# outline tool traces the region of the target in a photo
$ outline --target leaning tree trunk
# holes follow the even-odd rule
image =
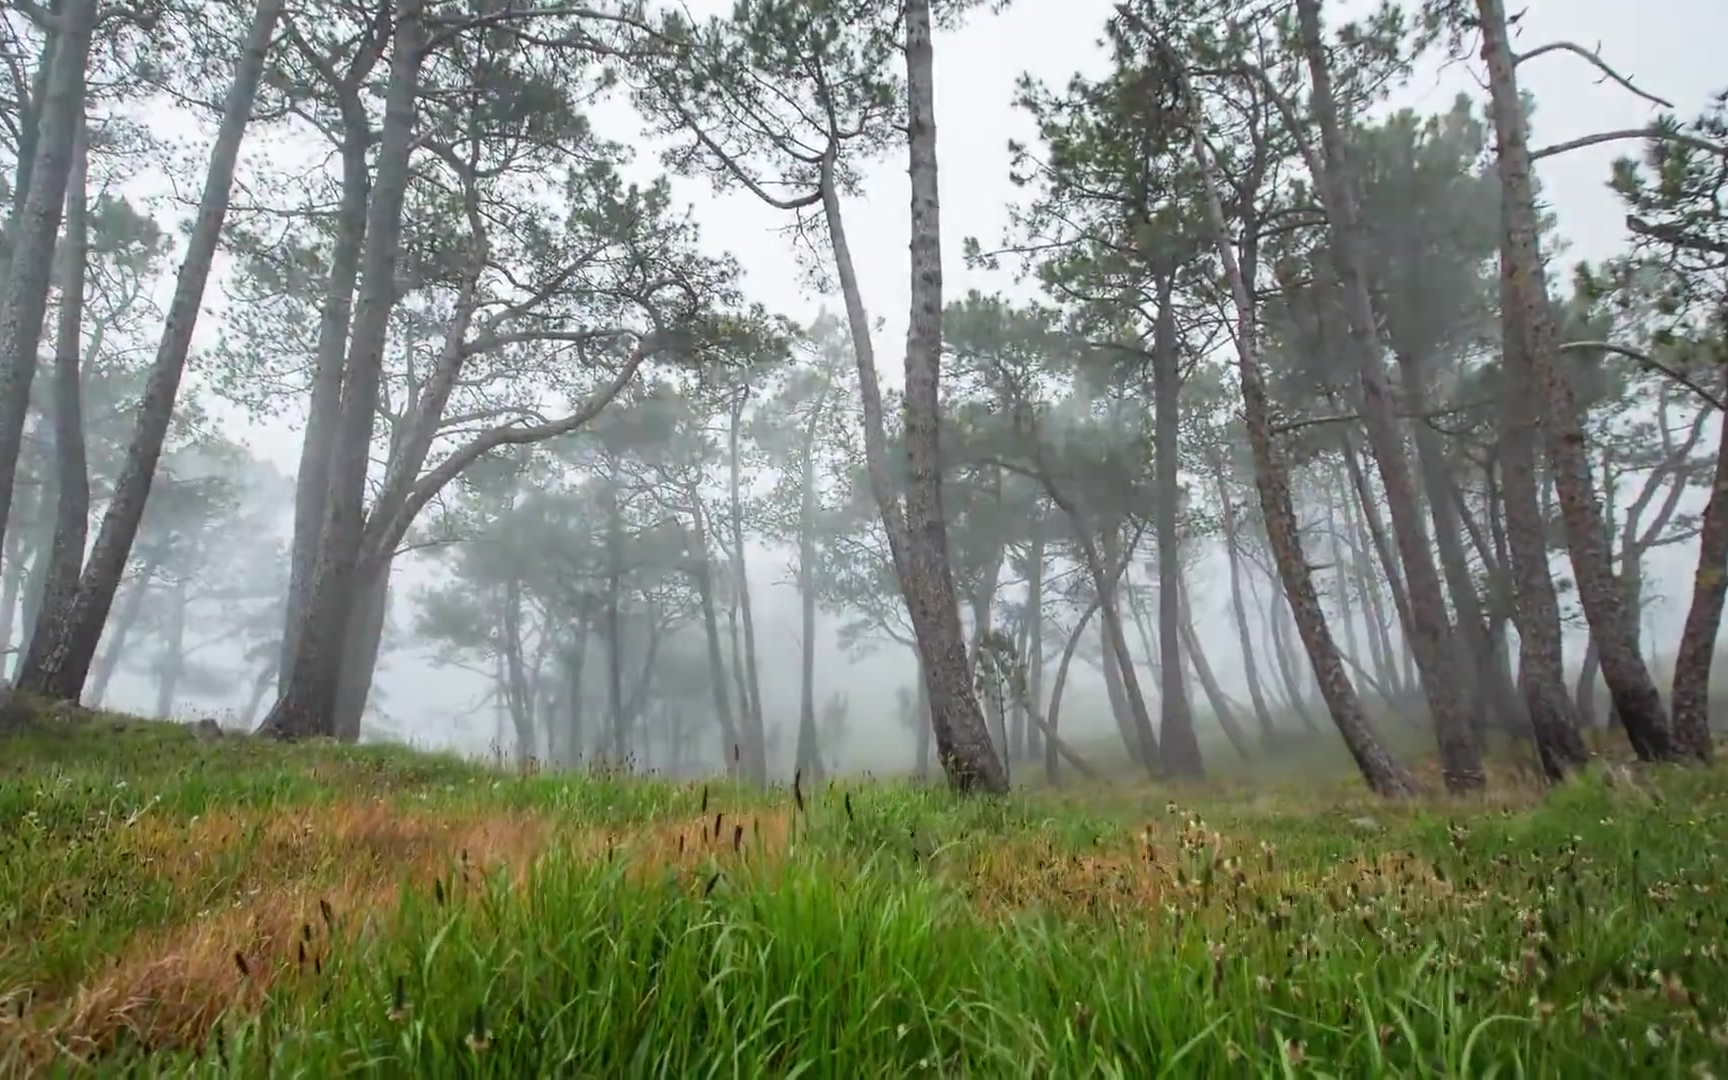
[[[11,233],[12,256],[0,299],[0,543],[6,533],[51,284],[53,257],[74,157],[74,145],[85,107],[87,65],[99,6],[96,0],[68,0],[58,6],[50,73],[45,83],[27,192],[14,193],[23,198],[17,226]]]
[[[110,683],[127,651],[131,632],[139,622],[158,565],[156,561],[150,560],[145,563],[127,591],[126,596],[105,634],[106,647],[93,667],[90,690],[86,696],[91,708],[103,707]]]
[[[139,530],[168,429],[229,204],[237,163],[275,28],[285,0],[259,0],[224,108],[185,258],[179,270],[158,350],[146,381],[132,438],[73,602],[44,616],[40,645],[21,673],[19,684],[51,698],[78,701]]]
[[[1252,758],[1252,749],[1246,735],[1237,719],[1234,709],[1220,686],[1200,644],[1192,623],[1192,613],[1185,589],[1182,598],[1182,614],[1181,631],[1188,657],[1200,682],[1220,726],[1233,747],[1244,760]]]
[[[1095,594],[1093,599],[1083,611],[1070,632],[1054,676],[1047,718],[1045,724],[1045,766],[1047,781],[1053,788],[1059,784],[1059,768],[1058,764],[1060,740],[1058,730],[1061,702],[1071,664],[1084,631],[1091,618],[1101,608],[1101,598]],[[1108,653],[1105,660],[1109,662]]]
[[[1231,605],[1244,667],[1244,676],[1263,742],[1269,744],[1277,738],[1277,731],[1267,704],[1251,636],[1242,587],[1237,517],[1222,470],[1222,462],[1214,465],[1223,522],[1225,544],[1230,576]]]
[[[1457,792],[1481,789],[1486,783],[1479,745],[1461,683],[1443,589],[1421,521],[1420,506],[1386,376],[1366,270],[1364,229],[1354,191],[1355,175],[1347,164],[1347,150],[1321,37],[1318,0],[1296,0],[1302,47],[1312,81],[1312,105],[1324,148],[1314,178],[1323,195],[1333,267],[1344,290],[1344,310],[1362,394],[1361,415],[1376,458],[1409,591],[1413,626],[1412,643],[1439,744],[1442,774],[1448,789]]]
[[[1693,592],[1676,656],[1673,680],[1673,738],[1677,751],[1708,762],[1712,758],[1713,744],[1709,713],[1709,682],[1728,584],[1728,419],[1724,417],[1710,496],[1701,518],[1698,561],[1694,577]]]
[[[1482,58],[1487,67],[1498,146],[1496,157],[1502,188],[1503,319],[1506,338],[1517,346],[1507,350],[1507,364],[1535,387],[1534,403],[1539,407],[1580,603],[1600,652],[1603,673],[1613,705],[1637,754],[1644,760],[1665,759],[1673,754],[1671,735],[1660,694],[1638,648],[1636,615],[1628,610],[1615,575],[1573,389],[1559,362],[1557,336],[1541,253],[1531,157],[1503,0],[1477,0]]]
[[[1348,676],[1327,623],[1301,541],[1287,471],[1274,440],[1271,406],[1258,356],[1254,299],[1235,249],[1223,207],[1219,175],[1206,140],[1204,123],[1186,76],[1180,74],[1182,97],[1188,101],[1190,132],[1202,180],[1203,201],[1210,234],[1224,271],[1236,313],[1235,342],[1247,430],[1269,542],[1321,691],[1335,723],[1370,788],[1385,796],[1405,796],[1414,789],[1407,773],[1384,749]],[[1253,238],[1257,223],[1247,222],[1242,235]]]
[[[280,696],[259,730],[282,737],[331,734],[352,591],[359,567],[365,523],[365,483],[391,313],[398,296],[396,271],[401,245],[402,219],[415,135],[420,70],[426,28],[420,0],[398,3],[373,194],[369,204],[362,259],[362,277],[344,374],[339,424],[333,433],[324,521],[317,562],[294,657]]]

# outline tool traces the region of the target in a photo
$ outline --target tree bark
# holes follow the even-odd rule
[[[1189,126],[1201,178],[1206,221],[1224,271],[1236,313],[1235,342],[1246,424],[1269,543],[1318,683],[1336,725],[1371,790],[1388,797],[1408,795],[1413,789],[1409,776],[1385,750],[1350,681],[1327,623],[1301,542],[1286,469],[1273,438],[1271,408],[1258,356],[1253,295],[1233,244],[1220,193],[1221,181],[1205,137],[1205,125],[1191,85],[1183,74],[1180,89],[1187,104]],[[1247,221],[1243,233],[1248,245],[1247,265],[1255,265],[1253,243],[1258,221]],[[1241,201],[1251,204],[1253,192]]]
[[[1184,778],[1203,778],[1205,770],[1186,687],[1182,655],[1182,580],[1179,523],[1181,488],[1178,439],[1181,383],[1178,331],[1171,296],[1175,283],[1168,275],[1159,284],[1159,307],[1154,329],[1153,387],[1154,405],[1154,477],[1156,506],[1155,536],[1159,588],[1160,704],[1160,734],[1164,769],[1171,775]]]
[[[167,624],[163,632],[162,647],[157,669],[158,683],[154,715],[161,719],[169,719],[172,715],[179,682],[185,670],[185,633],[189,602],[186,577],[178,577],[171,585],[168,592]]]
[[[820,780],[824,774],[816,722],[815,691],[815,652],[817,624],[817,596],[815,575],[817,571],[815,443],[817,423],[821,415],[822,404],[819,398],[803,434],[800,467],[799,560],[798,580],[801,606],[800,715],[795,768],[812,781]],[[734,479],[736,475],[736,445],[734,441]],[[746,607],[746,631],[750,631]]]
[[[1182,614],[1181,631],[1189,660],[1220,726],[1233,747],[1244,760],[1252,759],[1252,751],[1249,741],[1236,717],[1235,712],[1217,680],[1200,645],[1193,627],[1191,610],[1185,590],[1182,598]]]
[[[1728,419],[1722,422],[1711,492],[1700,522],[1699,552],[1692,595],[1676,655],[1672,688],[1673,706],[1673,740],[1676,751],[1707,762],[1713,757],[1713,738],[1710,727],[1709,704],[1710,677],[1728,584]]]
[[[39,113],[27,189],[14,193],[23,203],[12,236],[12,256],[0,299],[0,552],[6,535],[50,290],[56,240],[59,235],[68,184],[73,169],[74,147],[85,109],[86,71],[98,9],[97,0],[67,0],[59,9],[52,49],[53,58]]]
[[[1344,292],[1344,310],[1362,394],[1362,417],[1375,454],[1410,595],[1414,651],[1439,743],[1442,775],[1449,791],[1476,791],[1486,785],[1479,744],[1463,693],[1442,586],[1421,521],[1420,505],[1396,418],[1397,412],[1385,374],[1375,315],[1367,282],[1364,231],[1354,189],[1356,178],[1347,161],[1347,151],[1321,35],[1318,0],[1296,0],[1302,48],[1312,80],[1311,104],[1321,133],[1322,157],[1313,163],[1326,212],[1331,262]]]
[[[383,566],[365,573],[349,615],[341,659],[333,729],[334,736],[344,742],[357,742],[371,689],[373,685],[389,608],[391,563],[387,561]]]
[[[727,775],[736,775],[741,763],[740,736],[727,687],[727,675],[718,625],[713,582],[713,562],[710,554],[705,509],[696,485],[690,484],[686,496],[691,502],[693,535],[689,554],[701,613],[708,660],[710,688],[722,736],[722,759]]]
[[[755,632],[748,574],[744,551],[744,535],[741,487],[740,434],[742,410],[747,391],[745,386],[732,403],[729,439],[729,472],[731,560],[739,612],[742,618],[746,699],[743,708],[748,774],[759,784],[767,783],[766,754],[763,738],[764,725]]]
[[[140,617],[158,566],[154,560],[146,562],[134,580],[105,635],[108,647],[102,652],[94,667],[91,687],[86,697],[91,708],[101,708],[105,701],[109,685],[125,654],[131,632]]]
[[[868,320],[842,222],[832,156],[823,161],[820,191],[858,364],[866,457],[872,494],[882,515],[895,568],[924,664],[937,749],[952,787],[961,792],[1006,792],[1006,773],[994,752],[984,716],[969,681],[965,643],[956,603],[941,509],[938,430],[942,285],[930,13],[929,0],[909,0],[905,16],[908,83],[911,106],[908,146],[912,191],[912,299],[906,360],[905,431],[911,473],[907,503],[903,511],[892,490],[888,467],[883,411]]]
[[[1058,733],[1060,706],[1070,667],[1082,635],[1088,623],[1101,606],[1101,598],[1097,594],[1083,611],[1070,632],[1054,676],[1047,719],[1043,726],[1045,734],[1045,766],[1047,781],[1053,788],[1059,784],[1058,756],[1061,744]]]
[[[61,258],[62,285],[57,324],[54,369],[54,440],[57,478],[53,537],[48,552],[38,555],[46,570],[40,612],[64,613],[76,599],[85,554],[90,506],[90,490],[82,407],[82,332],[89,243],[87,219],[88,146],[82,115],[76,118],[72,167],[67,183]],[[52,627],[45,633],[26,626],[30,644],[22,664],[25,669],[32,664],[31,655],[52,640]]]
[[[1030,710],[1041,713],[1043,707],[1043,659],[1044,637],[1043,586],[1046,561],[1044,538],[1045,519],[1041,507],[1033,521],[1028,558],[1029,576],[1027,599],[1027,645],[1023,659],[1027,671],[1028,701]],[[1038,724],[1029,724],[1021,748],[1024,756],[1030,760],[1041,755],[1040,738],[1043,729]]]
[[[285,0],[259,0],[225,103],[185,257],[178,273],[159,346],[146,382],[133,433],[111,498],[72,602],[48,616],[39,636],[41,652],[33,652],[20,675],[19,685],[50,698],[76,702],[80,697],[140,526],[170,423],[209,276],[219,244],[233,186],[235,170],[275,28]]]
[[[343,180],[330,268],[321,313],[307,417],[295,487],[294,525],[278,691],[282,690],[292,668],[308,605],[327,513],[331,456],[340,419],[343,372],[366,226],[371,185],[366,158],[371,132],[364,111],[349,87],[339,88],[345,137],[341,149]]]
[[[292,738],[332,733],[350,598],[359,565],[365,521],[365,485],[391,312],[397,300],[396,268],[401,245],[402,215],[409,179],[425,33],[423,0],[397,0],[390,71],[377,159],[375,187],[368,206],[358,300],[343,378],[339,424],[332,434],[324,523],[319,542],[319,553],[297,647],[280,696],[261,725],[261,732]]]
[[[1508,345],[1506,360],[1510,372],[1532,384],[1542,423],[1580,602],[1598,647],[1611,699],[1635,751],[1644,760],[1668,759],[1673,753],[1671,734],[1661,697],[1637,646],[1636,615],[1627,610],[1613,571],[1585,441],[1569,378],[1559,363],[1557,334],[1549,299],[1540,242],[1531,157],[1503,0],[1477,0],[1478,23],[1482,38],[1481,55],[1488,72],[1497,145],[1497,164],[1502,186],[1502,318]],[[1541,722],[1555,723],[1545,708]]]

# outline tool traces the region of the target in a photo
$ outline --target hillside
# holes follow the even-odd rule
[[[1716,1075],[1728,1074],[1728,966],[1719,962],[1728,910],[1722,887],[1728,792],[1721,770],[1613,770],[1586,775],[1544,798],[1504,781],[1498,801],[1387,806],[1323,784],[1171,791],[1134,785],[959,803],[940,790],[864,783],[768,792],[591,775],[511,775],[408,751],[199,738],[183,727],[104,716],[36,721],[4,743],[0,777],[0,1071],[11,1076],[86,1061],[106,1073],[482,1075],[682,1075],[705,1069],[827,1075]]]

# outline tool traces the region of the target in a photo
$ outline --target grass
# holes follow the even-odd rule
[[[1716,770],[1601,771],[1545,795],[1505,778],[1488,800],[1378,805],[1349,783],[1241,778],[1180,792],[1130,785],[959,803],[939,789],[843,783],[795,793],[589,775],[512,775],[402,750],[196,739],[187,728],[104,717],[38,720],[0,744],[0,1073],[467,1076],[545,1075],[1086,1076],[1231,1075],[1728,1076],[1727,878],[1728,785]]]

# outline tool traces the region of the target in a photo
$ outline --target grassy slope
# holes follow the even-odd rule
[[[1158,791],[1137,787],[958,804],[939,791],[857,784],[792,795],[589,776],[510,776],[403,751],[197,740],[183,727],[99,718],[35,728],[0,744],[0,1073],[94,1059],[100,1070],[165,1072],[436,1075],[818,1074],[1124,1075],[1423,1074],[1728,1075],[1727,878],[1728,788],[1722,771],[1664,771],[1614,783],[1586,777],[1531,808],[1528,792],[1467,805],[1376,806],[1344,787],[1277,781],[1274,790]]]

